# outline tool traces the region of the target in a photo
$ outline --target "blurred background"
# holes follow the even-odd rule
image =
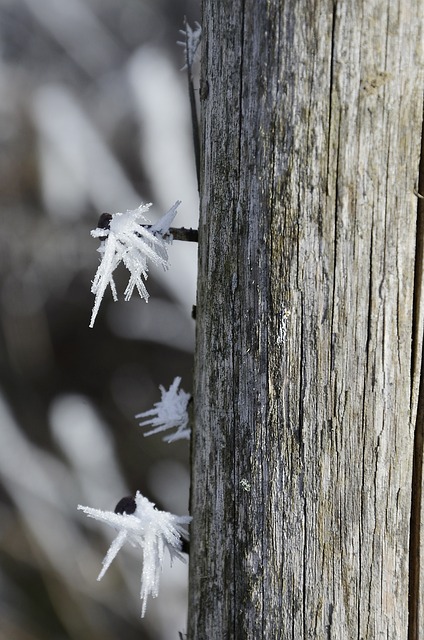
[[[196,244],[176,242],[170,249],[171,270],[150,269],[147,287],[151,296],[148,305],[136,297],[125,303],[122,296],[129,276],[124,268],[115,274],[120,301],[113,303],[108,290],[93,329],[88,328],[93,301],[90,286],[99,262],[98,241],[89,236],[101,213],[135,208],[142,202],[153,202],[150,219],[155,222],[178,199],[182,200],[175,226],[197,227],[198,201],[186,75],[182,48],[177,46],[185,15],[191,24],[200,19],[199,0],[0,0],[0,515],[0,640],[133,639],[175,640],[186,630],[187,566],[165,562],[158,599],[149,599],[146,617],[140,620],[141,556],[125,546],[101,582],[95,582],[115,531],[77,512],[78,504],[112,511],[120,499],[139,490],[157,505],[178,515],[188,514],[189,476],[189,443],[164,444],[160,436],[145,437],[133,415],[149,409],[160,399],[159,384],[169,387],[176,375],[182,377],[181,388],[191,393],[194,325],[190,312],[195,301],[197,255]]]

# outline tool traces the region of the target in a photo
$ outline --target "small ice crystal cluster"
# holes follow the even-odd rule
[[[199,23],[195,21],[195,27],[193,30],[186,21],[184,30],[180,30],[180,34],[184,37],[184,41],[177,41],[177,44],[184,48],[184,54],[185,64],[182,70],[191,69],[195,61],[201,39],[202,29]]]
[[[154,225],[149,226],[149,221],[143,216],[151,208],[151,204],[140,205],[137,209],[111,215],[103,214],[105,224],[91,231],[91,236],[101,239],[101,244],[98,250],[101,255],[101,261],[92,283],[91,292],[96,295],[89,327],[93,327],[103,297],[108,286],[111,288],[113,299],[117,301],[117,292],[113,277],[113,273],[121,261],[130,273],[130,278],[124,293],[125,301],[130,300],[135,287],[141,297],[148,301],[149,295],[143,280],[148,278],[148,259],[167,270],[168,265],[167,243],[172,242],[172,237],[169,233],[169,229],[181,202],[177,201],[165,215]]]
[[[190,516],[177,516],[167,512],[156,509],[155,505],[137,491],[135,498],[129,497],[123,498],[116,507],[114,512],[101,510],[79,505],[78,509],[83,511],[87,516],[110,525],[118,532],[109,549],[103,561],[103,567],[97,579],[101,580],[114,559],[122,547],[126,543],[141,549],[143,558],[140,595],[142,604],[141,617],[145,615],[147,600],[148,596],[157,597],[159,589],[159,580],[166,549],[168,551],[171,561],[176,558],[186,563],[186,557],[182,551],[183,540],[189,540],[189,535],[186,529],[191,520]]]
[[[171,429],[176,429],[174,432],[167,435],[162,439],[168,443],[183,439],[190,440],[189,418],[187,409],[191,396],[182,389],[178,390],[181,381],[181,377],[176,377],[168,390],[167,390],[160,384],[161,400],[155,404],[153,409],[147,411],[134,416],[137,418],[148,418],[140,423],[140,427],[149,425],[155,427],[143,435],[148,436]]]

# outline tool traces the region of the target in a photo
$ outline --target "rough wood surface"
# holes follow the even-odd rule
[[[192,536],[190,566],[190,604],[188,636],[191,640],[221,639],[386,638],[404,640],[408,637],[408,584],[412,470],[422,342],[421,269],[417,267],[417,186],[423,106],[423,0],[401,0],[341,2],[298,0],[204,0],[201,97],[203,150],[195,379],[195,426],[192,445]]]

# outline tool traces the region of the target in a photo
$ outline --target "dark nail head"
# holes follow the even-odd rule
[[[134,498],[130,496],[121,499],[116,506],[114,512],[118,514],[125,514],[129,515],[134,513],[136,509],[136,502]]]
[[[110,225],[110,222],[112,218],[112,215],[108,213],[102,213],[100,216],[97,226],[97,228],[104,229],[109,229]]]

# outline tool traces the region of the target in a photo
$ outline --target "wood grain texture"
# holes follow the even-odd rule
[[[202,69],[202,172],[195,378],[195,423],[192,445],[192,536],[190,566],[190,604],[188,636],[191,640],[219,639],[386,638],[408,638],[409,546],[414,433],[419,391],[422,326],[416,267],[417,201],[413,188],[417,185],[423,109],[423,3],[419,0],[337,2],[232,0],[203,0]]]

